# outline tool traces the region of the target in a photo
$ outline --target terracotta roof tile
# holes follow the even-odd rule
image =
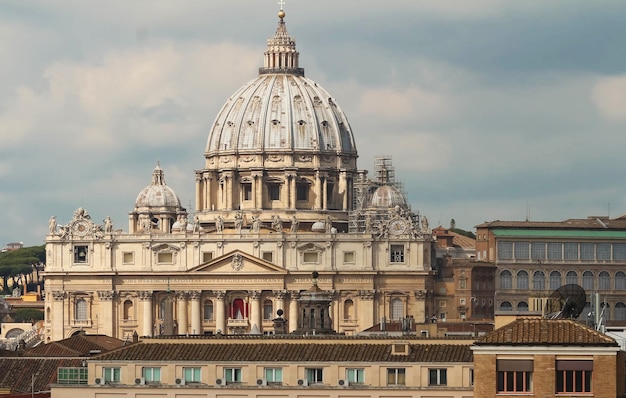
[[[141,342],[107,353],[96,356],[94,360],[158,361],[165,360],[179,361],[232,362],[250,361],[267,362],[430,362],[472,362],[473,358],[469,345],[461,344],[410,344],[409,355],[392,355],[392,343],[365,344],[342,344],[295,343],[291,342],[282,343],[242,342],[206,343],[189,341],[174,343],[163,343]]]
[[[34,391],[41,391],[50,390],[49,385],[57,382],[57,367],[77,367],[81,365],[81,359],[57,359],[35,358],[0,358],[0,388],[10,388],[12,392],[21,392],[25,393],[31,391],[31,382],[33,382]]]
[[[91,351],[96,351],[105,352],[122,346],[125,343],[121,340],[103,335],[95,335],[79,334],[66,339],[34,347],[23,352],[23,357],[66,357],[89,356]]]
[[[571,320],[529,319],[519,319],[494,331],[480,338],[475,344],[480,346],[489,345],[534,345],[601,346],[618,346],[615,340],[599,332],[584,325]]]

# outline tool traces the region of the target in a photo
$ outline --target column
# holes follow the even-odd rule
[[[339,184],[338,191],[342,198],[342,210],[347,212],[348,208],[348,191],[346,173],[345,171],[341,171],[339,177]]]
[[[328,192],[327,194],[328,186],[328,178],[325,176],[323,179],[323,183],[322,188],[323,186],[322,193],[322,206],[323,210],[327,210],[328,206],[328,202],[327,204],[328,198]]]
[[[274,292],[276,299],[275,304],[274,313],[271,317],[277,317],[276,311],[279,309],[283,310],[284,316],[288,315],[288,310],[287,312],[284,306],[285,304],[284,300],[288,297],[288,292],[284,290],[279,290],[281,291],[274,291]]]
[[[289,332],[295,331],[298,327],[299,311],[298,304],[298,300],[300,297],[300,291],[291,291],[290,293],[291,299],[289,305],[289,310],[287,316],[289,323]]]
[[[263,208],[262,193],[263,195],[263,176],[262,172],[253,172],[254,182],[254,191],[255,209],[259,209]]]
[[[210,174],[206,173],[202,175],[203,179],[203,200],[204,204],[203,205],[203,209],[208,210],[213,210],[210,208],[211,204],[210,202],[211,198],[211,179]]]
[[[182,335],[184,334],[188,334],[188,324],[187,303],[186,301],[189,293],[186,291],[176,291],[177,305],[177,316],[178,330],[178,334]]]
[[[314,188],[316,197],[315,204],[315,209],[321,209],[322,206],[321,195],[322,194],[321,177],[319,170],[315,175],[315,186]]]
[[[113,337],[117,337],[117,321],[114,326],[113,313],[113,300],[115,295],[115,291],[109,290],[104,291],[98,291],[97,293],[99,298],[100,314],[100,320],[96,317],[95,322],[100,322],[102,329],[100,329],[100,325],[96,324],[95,326],[99,333],[109,336]]]
[[[200,302],[201,296],[202,291],[190,291],[191,309],[191,334],[195,334],[199,335],[203,334],[202,325],[202,314]]]
[[[65,303],[66,293],[62,291],[52,291],[52,303],[51,307],[52,328],[51,337],[52,341],[58,341],[63,339],[67,336],[64,336],[64,327],[65,319],[69,319],[69,315],[67,318],[65,315]]]
[[[216,297],[215,315],[216,323],[216,332],[220,331],[224,334],[227,334],[226,326],[225,305],[224,300],[226,295],[226,291],[215,291]]]
[[[289,182],[290,186],[290,193],[289,200],[290,198],[289,208],[295,210],[297,206],[297,191],[296,182],[297,178],[296,174],[292,174],[291,173]]]
[[[261,310],[260,305],[261,291],[250,291],[250,324],[251,330],[256,326],[260,333],[262,328],[261,317]]]
[[[202,203],[202,180],[201,176],[198,172],[196,175],[196,188],[195,207],[197,211],[199,211],[203,210]],[[191,211],[191,209],[188,210]]]
[[[154,330],[153,319],[152,315],[153,313],[152,302],[152,298],[153,294],[152,291],[138,291],[140,301],[143,302],[143,311],[142,334],[144,336],[153,336]]]

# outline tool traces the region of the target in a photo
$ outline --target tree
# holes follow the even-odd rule
[[[21,308],[15,310],[15,314],[14,318],[15,322],[32,322],[42,320],[44,319],[44,312],[37,309],[29,308]]]
[[[39,246],[32,246],[2,253],[0,253],[0,277],[2,277],[2,291],[9,294],[8,279],[12,278],[14,288],[19,284],[18,281],[21,276],[27,275],[33,272],[33,267],[39,264],[45,263],[45,245]]]
[[[450,229],[455,229],[456,227],[456,223],[454,218],[452,218],[450,222]]]

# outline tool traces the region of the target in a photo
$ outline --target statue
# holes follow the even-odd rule
[[[151,222],[149,216],[145,215],[141,215],[139,221],[140,227],[143,231],[145,233],[149,233],[151,229]]]
[[[56,233],[57,226],[56,217],[54,216],[52,216],[49,221],[49,232],[51,235]]]
[[[428,220],[426,216],[422,216],[421,218],[422,230],[423,233],[429,233],[429,225]]]
[[[283,227],[281,218],[277,215],[274,215],[272,219],[272,225],[271,223],[272,228],[278,232],[282,232],[282,229]]]
[[[259,232],[261,224],[260,218],[257,216],[252,216],[252,220],[251,231],[257,233]]]
[[[370,214],[366,214],[365,219],[365,233],[369,233],[372,232],[372,218]]]
[[[183,215],[180,216],[180,226],[181,232],[185,232],[187,231],[188,221],[187,216],[183,214]]]
[[[332,218],[329,216],[327,216],[325,223],[326,233],[331,233],[332,231]]]
[[[235,227],[238,232],[241,232],[241,230],[243,226],[243,216],[241,212],[242,211],[237,211],[235,217]]]
[[[296,217],[297,216],[293,215],[291,220],[290,231],[290,232],[294,233],[298,231],[299,226],[299,222]]]
[[[200,221],[198,216],[196,215],[195,214],[193,221],[193,232],[199,232],[200,230]]]
[[[108,216],[103,220],[104,224],[104,232],[107,233],[112,233],[113,231],[113,226],[111,218]]]
[[[219,233],[222,233],[224,228],[224,221],[221,215],[218,215],[218,216],[215,222],[216,231]]]
[[[68,225],[62,226],[59,227],[59,232],[58,234],[62,240],[68,237],[69,233],[69,223]]]

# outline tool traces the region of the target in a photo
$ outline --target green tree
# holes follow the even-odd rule
[[[43,320],[44,319],[44,315],[43,311],[37,309],[29,308],[21,308],[15,310],[15,317],[14,315],[15,322],[27,322]]]
[[[2,253],[0,253],[0,277],[2,277],[2,291],[9,294],[8,281],[10,277],[13,282],[13,286],[17,286],[19,278],[24,275],[27,275],[33,272],[33,267],[36,265],[45,263],[45,245],[39,246],[32,246]]]

